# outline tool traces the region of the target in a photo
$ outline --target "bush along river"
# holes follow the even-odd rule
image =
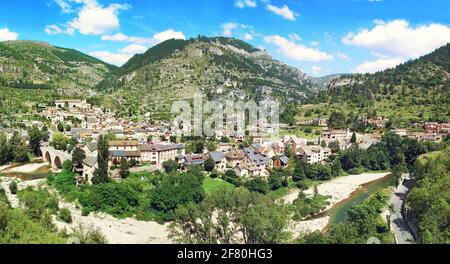
[[[347,212],[352,206],[360,204],[370,196],[375,193],[390,186],[392,183],[393,178],[393,174],[390,174],[385,177],[369,183],[363,185],[356,191],[347,199],[337,204],[330,209],[321,214],[323,216],[325,215],[330,216],[330,224],[342,223],[345,221]]]
[[[44,163],[41,159],[38,159],[27,163],[23,163],[11,166],[0,172],[0,177],[15,177],[20,179],[24,181],[34,180],[47,178],[50,175],[54,173],[51,167],[48,163]]]

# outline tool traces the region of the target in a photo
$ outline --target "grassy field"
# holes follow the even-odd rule
[[[212,194],[218,191],[218,189],[223,188],[234,188],[234,185],[231,184],[220,179],[213,179],[209,177],[206,177],[203,182],[203,188],[208,195]]]

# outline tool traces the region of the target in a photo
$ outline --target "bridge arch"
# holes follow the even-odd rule
[[[54,166],[58,169],[62,169],[62,162],[60,157],[58,156],[56,156],[54,160]]]
[[[44,157],[44,161],[48,162],[50,166],[53,164],[52,159],[50,154],[51,153],[47,151],[46,153],[45,151]]]
[[[65,161],[70,160],[72,160],[72,156],[70,153],[59,150],[54,149],[53,147],[48,147],[44,146],[42,147],[41,148],[41,152],[43,155],[43,160],[47,162],[51,165],[53,169],[62,169],[62,165]]]

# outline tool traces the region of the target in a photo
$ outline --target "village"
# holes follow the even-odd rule
[[[123,158],[130,163],[132,172],[161,170],[164,162],[171,161],[176,161],[180,171],[185,171],[190,165],[203,165],[207,159],[212,159],[215,164],[214,169],[221,173],[230,170],[235,171],[236,175],[243,178],[254,177],[268,177],[271,169],[282,169],[288,166],[289,162],[288,151],[294,153],[298,160],[310,165],[317,164],[326,164],[329,160],[330,155],[339,151],[348,149],[353,143],[358,143],[360,148],[365,149],[380,141],[380,137],[376,135],[353,132],[349,129],[338,130],[324,129],[318,138],[313,140],[299,137],[295,135],[285,135],[275,139],[263,136],[272,132],[270,126],[257,126],[261,133],[252,136],[225,130],[216,131],[216,138],[206,138],[214,144],[213,149],[202,146],[200,150],[192,151],[186,150],[186,144],[171,131],[169,122],[159,122],[152,124],[145,122],[135,122],[122,118],[117,118],[113,112],[93,106],[84,100],[55,100],[55,105],[50,107],[42,106],[42,115],[50,121],[51,125],[49,140],[58,132],[76,143],[76,148],[82,149],[85,154],[84,162],[76,170],[79,174],[79,182],[91,183],[94,171],[98,167],[97,160],[97,140],[100,135],[107,135],[109,139],[109,152],[110,174],[112,178],[120,178],[118,167]],[[416,138],[421,141],[439,141],[450,132],[450,124],[446,123],[441,124],[425,122],[421,126],[423,131],[415,133],[410,133],[405,129],[391,129],[390,131],[404,137]],[[56,171],[61,169],[64,161],[72,159],[71,152],[74,148],[69,150],[56,148],[51,142],[43,142],[41,147],[43,160],[53,167]],[[385,128],[388,120],[381,117],[364,118],[362,121],[381,129]],[[327,123],[327,119],[313,119],[310,124],[325,127]],[[5,133],[9,139],[16,129],[0,128],[0,133]],[[23,139],[27,140],[27,131],[23,130],[19,133]],[[31,125],[36,125],[42,128],[45,124],[34,121]]]

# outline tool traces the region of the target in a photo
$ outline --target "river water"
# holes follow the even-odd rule
[[[47,178],[47,177],[53,173],[51,166],[45,163],[41,160],[36,160],[27,163],[23,163],[9,168],[10,169],[14,167],[16,168],[32,164],[43,164],[39,168],[33,171],[29,172],[0,172],[0,176],[9,177],[14,177],[19,178],[24,181],[34,180]]]
[[[347,212],[352,206],[360,204],[365,200],[371,195],[389,186],[392,178],[392,174],[385,177],[375,181],[368,183],[364,185],[359,189],[353,193],[351,197],[337,204],[330,209],[323,213],[331,217],[330,224],[341,223],[345,221]]]

